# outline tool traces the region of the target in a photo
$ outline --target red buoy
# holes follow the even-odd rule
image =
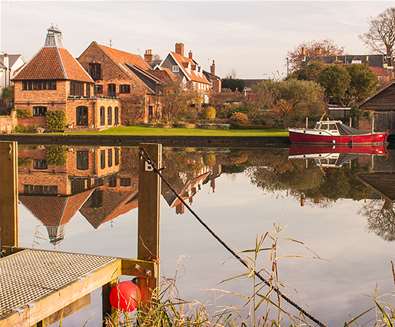
[[[110,302],[111,306],[124,312],[131,312],[135,310],[141,300],[141,293],[139,287],[131,281],[122,281],[112,288],[110,292]]]

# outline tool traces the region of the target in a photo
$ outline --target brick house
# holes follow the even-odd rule
[[[163,84],[161,79],[153,71],[151,67],[141,56],[99,44],[93,41],[83,53],[78,57],[78,61],[89,73],[96,84],[95,94],[119,97],[122,105],[122,122],[125,124],[140,120],[147,122],[160,117],[160,99]]]
[[[175,51],[170,52],[160,64],[156,69],[167,69],[171,71],[175,75],[176,75],[181,84],[184,89],[188,89],[196,91],[202,95],[203,101],[204,103],[208,103],[208,96],[211,90],[211,86],[210,82],[206,77],[201,66],[193,57],[193,52],[189,50],[188,57],[185,56],[184,51],[184,43],[175,43]]]
[[[222,88],[222,82],[220,77],[216,75],[216,67],[214,59],[210,67],[210,72],[203,70],[203,73],[211,85],[211,89],[212,93],[216,93],[217,94],[221,92]]]
[[[57,28],[49,27],[44,46],[15,76],[13,80],[15,85],[14,102],[15,109],[26,112],[29,118],[19,119],[18,124],[23,126],[46,127],[46,113],[53,111],[61,111],[65,113],[67,129],[101,129],[115,126],[120,124],[121,108],[118,100],[114,97],[110,98],[98,97],[94,94],[94,81],[79,63],[62,45],[62,34]]]

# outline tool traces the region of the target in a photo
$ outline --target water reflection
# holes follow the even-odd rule
[[[387,290],[392,283],[388,262],[393,258],[393,241],[395,237],[394,203],[395,197],[395,151],[374,147],[367,150],[333,147],[325,148],[293,147],[289,149],[229,149],[165,148],[163,155],[165,169],[163,173],[182,198],[196,207],[199,214],[235,248],[244,249],[251,247],[257,234],[271,229],[274,222],[286,226],[290,236],[302,240],[328,261],[322,262],[284,263],[281,267],[282,278],[293,288],[287,291],[306,304],[331,325],[343,324],[349,314],[358,313],[372,304],[365,294],[371,294],[378,281]],[[22,243],[30,246],[30,240],[35,231],[32,215],[39,219],[46,229],[45,241],[37,243],[40,248],[54,245],[60,250],[132,257],[135,249],[138,200],[138,149],[133,147],[51,146],[19,146],[19,188],[22,207],[21,214]],[[179,282],[181,293],[186,299],[198,299],[204,301],[211,297],[201,289],[217,288],[220,280],[241,273],[239,265],[229,261],[227,255],[187,213],[184,207],[166,187],[162,185],[161,265],[164,276],[172,276],[179,256],[192,258],[184,268],[189,274]],[[225,298],[215,301],[219,305],[233,304],[236,299]],[[240,293],[247,285],[237,284],[231,289]],[[294,288],[298,290],[298,295],[291,293]],[[285,248],[284,253],[293,249]]]
[[[215,193],[216,181],[222,173],[231,174],[246,172],[252,184],[267,192],[286,191],[288,197],[294,197],[302,206],[307,205],[326,207],[338,199],[367,200],[360,213],[367,218],[369,229],[390,242],[395,239],[395,221],[393,205],[395,198],[395,153],[380,146],[358,148],[340,147],[319,147],[299,146],[288,149],[234,150],[216,151],[212,149],[165,149],[163,156],[166,169],[164,174],[182,198],[192,204],[194,198],[204,185],[208,184],[212,193]],[[79,211],[94,229],[98,229],[102,224],[110,222],[127,213],[138,208],[138,157],[137,148],[61,146],[30,146],[20,146],[19,155],[19,179],[20,201],[47,229],[49,240],[54,246],[64,239],[64,228]],[[167,187],[163,185],[162,194],[169,207],[174,208],[176,214],[182,214],[186,211],[183,205]]]

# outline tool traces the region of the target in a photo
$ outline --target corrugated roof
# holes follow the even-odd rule
[[[16,75],[13,79],[16,80],[73,80],[93,83],[94,82],[89,75],[72,55],[65,48],[49,47],[43,47]]]

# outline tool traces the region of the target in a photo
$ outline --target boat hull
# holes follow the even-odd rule
[[[296,144],[292,144],[289,149],[289,155],[292,156],[333,153],[345,154],[372,155],[387,155],[387,150],[385,145],[355,145],[351,147],[347,145],[326,145]]]
[[[303,130],[299,131],[291,130],[289,132],[289,136],[291,143],[329,144],[383,144],[387,142],[388,135],[389,134],[385,132],[381,133],[372,133],[356,135],[319,135],[315,133],[304,132]]]

